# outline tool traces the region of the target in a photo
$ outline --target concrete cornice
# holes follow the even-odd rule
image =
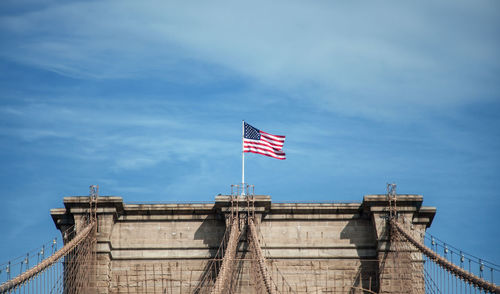
[[[277,203],[271,205],[270,212],[278,214],[358,214],[361,207],[361,203]]]
[[[113,211],[119,213],[123,212],[124,208],[123,203],[123,198],[119,196],[99,196],[98,199],[97,207],[105,212],[111,212]],[[82,213],[82,209],[83,210],[88,213],[89,205],[89,196],[72,196],[68,197],[64,197],[64,200],[63,200],[66,210],[71,212],[76,211]],[[97,212],[100,213],[100,211]]]
[[[413,223],[423,224],[430,228],[430,226],[436,213],[436,207],[422,206],[423,200],[423,196],[414,194],[396,194],[396,205],[398,212],[413,214]],[[374,194],[372,195],[365,195],[363,201],[363,209],[367,212],[374,214],[386,214],[389,203],[386,194]]]
[[[231,204],[231,195],[217,195],[214,203],[181,203],[133,204],[124,204],[121,196],[99,196],[98,201],[98,214],[112,214],[116,217],[126,220],[134,220],[139,216],[152,216],[154,220],[173,215],[210,215],[227,212]],[[387,196],[383,194],[365,195],[362,203],[272,203],[270,195],[255,195],[253,202],[257,213],[274,214],[278,215],[282,214],[291,215],[312,214],[326,215],[333,214],[344,214],[363,215],[385,213],[388,206]],[[436,212],[436,207],[422,206],[423,196],[410,194],[397,194],[397,206],[400,212],[407,213],[413,213],[414,222],[424,224],[429,228]],[[63,198],[65,208],[51,209],[51,216],[58,229],[62,225],[70,225],[74,223],[73,215],[89,213],[89,196],[71,196]],[[246,198],[241,196],[237,198],[241,207],[245,208],[247,204]],[[142,217],[138,219],[145,220]]]
[[[423,196],[415,194],[398,194],[396,197],[398,205],[403,206],[407,206],[416,207],[418,211],[421,207],[423,200]],[[367,207],[388,207],[389,204],[387,199],[387,195],[383,194],[374,194],[370,195],[365,195],[363,199],[363,205]]]

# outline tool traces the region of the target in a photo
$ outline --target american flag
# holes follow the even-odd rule
[[[260,130],[244,122],[243,152],[248,152],[255,153],[271,157],[282,160],[286,159],[284,151],[281,151],[285,140],[285,136],[275,135],[270,134]]]

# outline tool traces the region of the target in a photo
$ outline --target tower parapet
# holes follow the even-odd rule
[[[392,252],[388,222],[388,201],[385,195],[366,195],[362,202],[342,203],[273,203],[269,195],[254,195],[254,211],[259,240],[271,273],[282,278],[293,291],[321,292],[327,288],[338,291],[361,288],[376,291],[390,291],[394,285],[389,265]],[[218,195],[212,203],[180,203],[126,204],[121,197],[107,196],[99,197],[97,210],[98,228],[97,247],[98,269],[98,293],[120,293],[145,291],[149,293],[168,291],[188,293],[194,290],[206,272],[208,263],[216,254],[226,229],[226,216],[231,208],[231,195]],[[397,195],[398,216],[411,223],[415,231],[424,232],[431,224],[436,211],[434,207],[421,206],[424,198],[420,195]],[[64,197],[64,208],[50,210],[55,224],[61,231],[75,223],[77,231],[89,211],[88,196]],[[248,261],[245,257],[248,250],[244,240],[238,249],[239,263],[238,289],[243,293],[251,293],[252,283]],[[243,199],[241,209],[245,206]]]

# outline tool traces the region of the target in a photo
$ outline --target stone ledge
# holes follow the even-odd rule
[[[346,249],[310,249],[306,251],[302,251],[301,248],[284,250],[282,249],[266,249],[267,253],[266,257],[269,259],[318,259],[316,258],[323,259],[369,259],[376,258],[377,254],[376,249],[356,249],[352,248]],[[213,257],[217,250],[216,248],[202,250],[198,249],[184,248],[185,249],[167,250],[150,250],[146,251],[138,249],[136,250],[111,250],[111,260],[157,259],[208,259]]]
[[[422,206],[424,196],[415,194],[396,194],[396,205],[398,212],[412,214],[412,221],[416,220],[414,224],[425,224],[427,228],[430,227],[436,212],[436,208],[434,207]],[[389,202],[385,194],[364,195],[362,206],[365,213],[376,214],[385,214],[389,205]]]
[[[272,213],[265,215],[261,222],[268,222],[291,221],[289,220],[298,221],[308,221],[321,220],[342,221],[346,221],[363,218],[360,214],[356,213],[352,214],[348,213],[343,213],[335,214],[337,213],[325,214],[326,213],[320,214],[305,214],[307,213],[299,214],[295,214],[285,213],[281,214],[272,212]]]
[[[270,213],[277,214],[359,214],[361,206],[361,204],[357,203],[276,203],[271,205]]]

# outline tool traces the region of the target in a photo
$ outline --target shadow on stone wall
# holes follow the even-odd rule
[[[369,219],[354,219],[348,221],[346,226],[340,231],[340,239],[349,240],[349,243],[355,246],[357,255],[360,263],[356,271],[356,273],[351,286],[353,290],[361,288],[366,289],[376,292],[379,290],[379,262],[377,256],[377,241],[373,226]]]
[[[203,243],[206,245],[209,252],[209,257],[202,271],[202,273],[193,293],[203,293],[209,290],[215,282],[218,268],[214,265],[212,259],[216,257],[219,248],[224,237],[224,233],[226,229],[225,221],[221,219],[206,217],[195,232],[194,237],[195,240],[203,240]]]
[[[211,250],[214,247],[218,248],[222,240],[226,228],[224,220],[207,217],[203,221],[201,225],[197,228],[194,234],[194,240],[203,240],[204,244],[209,246]],[[212,256],[216,255],[214,253]]]

